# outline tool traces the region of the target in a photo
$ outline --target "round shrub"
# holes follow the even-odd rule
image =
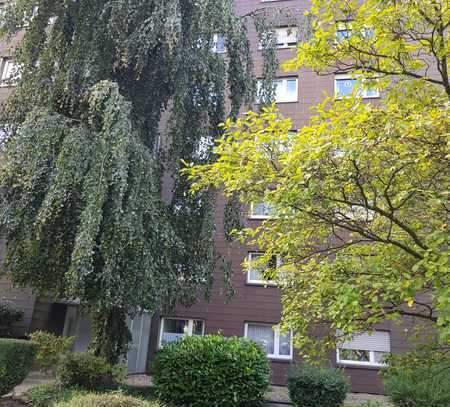
[[[0,339],[0,396],[9,392],[17,385],[23,381],[31,369],[36,353],[35,346],[30,342],[24,340],[6,339]]]
[[[62,401],[54,404],[54,407],[158,407],[159,404],[150,402],[137,398],[117,393],[109,393],[105,394],[91,394],[81,395],[83,394],[76,395],[68,401]]]
[[[57,368],[57,372],[61,385],[65,388],[74,388],[92,390],[103,390],[114,389],[118,387],[117,383],[123,379],[124,375],[123,367],[119,366],[113,366],[108,363],[105,358],[96,356],[90,353],[85,352],[83,353],[68,353],[62,356]]]
[[[247,407],[258,404],[262,400],[269,385],[270,370],[266,356],[258,345],[244,338],[215,336],[191,336],[179,341],[167,344],[156,356],[151,366],[154,376],[155,391],[160,400],[171,405],[181,406],[212,407],[216,406],[225,407]]]
[[[337,407],[342,406],[349,390],[349,385],[348,380],[344,373],[338,369],[317,368],[308,364],[303,364],[291,370],[288,377],[287,385],[289,390],[289,394],[294,406],[303,407]]]

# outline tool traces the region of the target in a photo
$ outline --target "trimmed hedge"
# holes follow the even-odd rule
[[[291,370],[288,376],[287,386],[289,390],[289,394],[294,406],[303,407],[338,407],[343,405],[346,395],[350,388],[348,380],[344,373],[338,369],[317,368],[306,363]]]
[[[179,341],[167,344],[156,356],[151,366],[152,370],[156,394],[160,400],[171,405],[181,406],[212,407],[249,407],[261,402],[269,385],[270,370],[266,355],[257,344],[245,338],[214,336],[193,336],[186,337]]]
[[[65,388],[73,388],[91,390],[105,390],[116,389],[120,381],[124,378],[125,374],[124,370],[122,366],[111,366],[104,358],[96,356],[90,353],[85,352],[83,353],[68,353],[62,356],[57,368],[57,374],[61,385]]]
[[[160,403],[154,402],[150,402],[134,397],[124,395],[120,393],[108,393],[104,394],[99,394],[75,395],[71,400],[59,402],[53,405],[55,407],[158,407]]]
[[[23,381],[31,369],[36,353],[36,348],[31,342],[23,340],[7,339],[0,338],[0,396],[9,392],[17,385]]]

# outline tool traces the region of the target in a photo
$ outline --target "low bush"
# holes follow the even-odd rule
[[[341,370],[337,369],[318,368],[305,363],[292,369],[288,376],[287,385],[290,397],[294,406],[305,407],[337,407],[342,406],[349,390],[349,383],[347,378]]]
[[[48,407],[52,406],[57,402],[68,401],[78,394],[86,394],[86,392],[81,391],[77,390],[67,389],[62,388],[60,384],[43,384],[31,388],[20,398],[28,404],[34,407]]]
[[[155,393],[161,401],[175,406],[218,407],[247,407],[258,404],[263,398],[269,384],[270,368],[265,354],[258,345],[244,338],[227,338],[220,336],[191,336],[179,341],[167,344],[156,356],[151,366],[154,377]]]
[[[54,407],[158,407],[159,403],[155,402],[151,402],[141,399],[124,395],[120,393],[108,393],[104,394],[95,394],[77,395],[68,401],[62,401],[54,404]]]
[[[11,334],[10,329],[13,324],[22,320],[24,315],[23,311],[14,305],[8,302],[0,301],[0,336],[7,336]]]
[[[29,341],[10,339],[0,339],[0,396],[6,394],[23,381],[31,369],[36,353],[35,346]]]
[[[75,337],[62,337],[49,332],[37,331],[30,335],[32,342],[36,344],[37,352],[36,358],[41,370],[47,373],[54,370],[59,362],[60,358],[69,351],[74,342]]]
[[[86,352],[82,353],[68,353],[62,356],[57,368],[57,372],[60,383],[65,388],[74,388],[92,390],[105,390],[117,388],[119,383],[124,379],[125,373],[123,366],[112,366],[105,359]]]
[[[448,353],[424,349],[426,350],[399,355],[391,355],[388,361],[388,366],[382,373],[386,392],[395,406],[400,407],[445,407],[450,406],[450,358]]]

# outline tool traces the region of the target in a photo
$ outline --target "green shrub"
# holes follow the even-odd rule
[[[244,338],[227,338],[220,336],[191,336],[179,341],[167,344],[156,356],[151,366],[154,376],[155,393],[160,400],[170,405],[183,406],[211,407],[218,406],[248,407],[258,403],[262,400],[269,384],[270,368],[265,354],[258,345]]]
[[[0,396],[6,394],[23,381],[31,369],[36,352],[35,346],[29,341],[9,339],[0,339]]]
[[[445,407],[450,406],[450,359],[448,354],[439,351],[425,350],[401,355],[391,355],[388,361],[389,365],[383,372],[383,376],[386,392],[396,407]]]
[[[112,366],[103,358],[86,352],[84,353],[68,353],[62,356],[57,368],[57,372],[61,385],[65,388],[74,388],[92,390],[99,390],[114,389],[118,387],[118,383],[123,380],[125,374],[123,366]]]
[[[53,405],[55,407],[158,407],[160,403],[146,401],[142,399],[124,395],[120,393],[107,393],[105,394],[96,394],[76,395],[71,400],[59,402]]]
[[[22,320],[24,315],[23,311],[11,303],[7,302],[0,301],[0,336],[6,336],[11,334],[10,329],[13,324]]]
[[[37,331],[30,335],[32,342],[36,344],[37,350],[36,360],[39,364],[41,370],[47,373],[55,369],[61,357],[69,351],[74,342],[75,337],[62,337],[49,332]]]
[[[342,405],[349,390],[349,385],[348,380],[344,373],[338,369],[330,369],[314,367],[306,363],[291,370],[288,376],[287,385],[289,390],[289,394],[294,406],[309,407],[338,407]]]
[[[49,407],[54,405],[54,403],[62,401],[67,401],[73,398],[77,394],[86,394],[86,392],[75,390],[62,388],[60,384],[43,384],[31,388],[21,397],[26,403],[34,407]]]

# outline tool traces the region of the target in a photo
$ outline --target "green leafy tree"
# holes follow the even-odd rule
[[[286,64],[288,70],[307,66],[321,75],[346,72],[360,79],[358,88],[379,86],[384,98],[378,103],[365,103],[357,90],[350,97],[339,100],[329,97],[317,106],[309,123],[294,135],[290,134],[291,121],[282,117],[275,107],[266,108],[260,114],[252,113],[237,121],[228,120],[224,125],[225,133],[217,142],[215,163],[199,166],[194,165],[185,170],[195,182],[194,192],[212,185],[223,190],[226,195],[239,194],[243,203],[266,202],[274,208],[274,216],[255,229],[243,229],[238,236],[243,240],[257,245],[266,251],[265,263],[278,254],[283,260],[283,266],[267,272],[269,278],[276,274],[283,291],[283,325],[296,331],[296,343],[303,352],[310,355],[333,346],[339,341],[355,332],[369,330],[373,325],[386,319],[397,320],[409,317],[423,326],[436,328],[435,342],[445,346],[450,338],[450,308],[449,221],[450,169],[449,161],[450,99],[448,70],[450,10],[446,1],[433,0],[423,1],[328,1],[314,0],[311,9],[313,33],[310,39],[299,44],[297,57]]]
[[[0,230],[7,243],[7,268],[15,284],[32,287],[39,294],[59,298],[78,298],[93,320],[93,351],[114,363],[126,352],[130,336],[125,319],[142,309],[153,311],[174,306],[178,301],[189,306],[202,289],[208,295],[216,256],[213,243],[215,192],[207,190],[194,197],[188,193],[191,184],[178,174],[181,160],[205,163],[212,159],[211,146],[221,132],[218,126],[228,114],[235,117],[243,104],[254,99],[254,80],[245,19],[235,15],[233,1],[85,0],[71,2],[52,0],[17,0],[2,18],[2,30],[6,36],[15,35],[20,27],[25,28],[14,58],[20,67],[21,80],[1,112],[5,137],[0,175],[1,195]],[[216,34],[225,37],[227,52],[223,55],[213,51]],[[163,200],[163,174],[172,180],[172,197]],[[229,96],[230,103],[225,106],[225,95]]]

